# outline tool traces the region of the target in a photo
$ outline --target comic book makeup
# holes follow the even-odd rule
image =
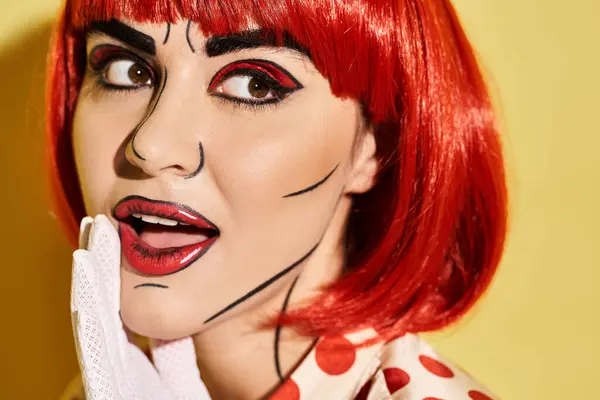
[[[350,193],[368,190],[356,160],[361,158],[356,149],[375,150],[358,144],[368,135],[358,102],[333,96],[326,79],[314,68],[306,50],[289,38],[277,45],[270,35],[258,29],[222,36],[204,37],[192,22],[154,25],[114,20],[90,25],[87,46],[87,69],[75,114],[73,134],[77,168],[88,214],[108,213],[120,230],[122,249],[122,318],[128,327],[141,334],[166,339],[213,331],[235,318],[257,321],[256,315],[276,313],[300,273],[313,283],[335,274],[342,264],[344,226],[350,203]],[[299,282],[293,292],[306,290]]]

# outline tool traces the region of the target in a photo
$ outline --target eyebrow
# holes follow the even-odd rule
[[[251,49],[263,47],[271,47],[275,48],[282,47],[299,52],[310,58],[310,55],[308,50],[296,42],[290,34],[285,32],[279,38],[274,32],[264,29],[259,29],[255,30],[250,30],[231,34],[223,36],[213,36],[206,41],[205,52],[208,57],[215,57],[234,52],[246,49]]]
[[[103,33],[141,51],[153,56],[156,55],[156,47],[155,40],[151,37],[116,19],[112,19],[108,21],[96,21],[92,22],[87,33],[88,36],[95,33]]]

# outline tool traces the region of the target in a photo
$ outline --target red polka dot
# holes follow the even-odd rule
[[[370,390],[372,385],[372,381],[370,380],[365,383],[360,391],[354,400],[367,400],[369,393]]]
[[[288,379],[274,394],[274,395],[269,398],[269,400],[300,400],[300,392],[298,386],[292,379]]]
[[[354,363],[356,358],[356,350],[350,341],[343,337],[330,337],[321,341],[316,345],[315,354],[317,364],[322,371],[330,375],[340,375],[348,371]]]
[[[445,399],[441,399],[436,397],[425,397],[427,398],[423,398],[423,400],[443,400]]]
[[[439,361],[427,356],[422,355],[419,356],[419,360],[424,367],[430,372],[435,375],[444,378],[453,378],[454,374],[451,369]]]
[[[473,400],[493,400],[492,398],[481,392],[476,390],[472,390],[468,392],[469,397]]]
[[[386,368],[383,372],[386,382],[388,389],[392,394],[406,386],[410,381],[410,376],[403,370],[399,368]]]

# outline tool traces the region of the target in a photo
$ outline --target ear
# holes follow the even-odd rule
[[[346,193],[350,193],[357,194],[369,191],[376,184],[376,178],[379,167],[379,163],[376,157],[376,142],[373,128],[371,127],[358,133],[355,146],[353,162],[346,187]]]

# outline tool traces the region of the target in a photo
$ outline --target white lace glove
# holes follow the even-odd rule
[[[211,399],[201,380],[196,361],[194,348],[191,338],[165,343],[152,349],[154,366],[138,347],[129,342],[119,315],[120,305],[120,242],[117,232],[105,215],[99,215],[94,219],[87,217],[82,220],[80,230],[80,249],[74,252],[71,303],[72,322],[80,367],[87,400],[200,400]]]

